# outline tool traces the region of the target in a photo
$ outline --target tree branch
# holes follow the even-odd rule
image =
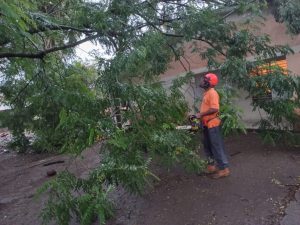
[[[157,28],[157,25],[153,23],[146,18],[144,17],[139,13],[136,14],[138,15],[146,21],[149,25],[150,26],[158,31],[162,34],[166,36],[176,37],[179,38],[183,38],[184,36],[185,35],[176,34],[166,33],[162,31],[158,26]],[[212,45],[214,44],[209,41],[204,39],[203,39],[199,37],[194,37],[191,39],[201,41],[206,43],[212,47],[214,49],[220,53],[221,55],[226,56],[226,54],[220,50],[216,48],[216,46]]]
[[[216,50],[221,54],[224,56],[226,56],[226,54],[220,50],[215,47],[210,41],[203,39],[199,37],[194,37],[191,39],[201,41],[206,43]],[[173,37],[182,38],[185,36],[183,35],[174,34],[166,33],[157,28],[163,35],[169,36]]]
[[[37,58],[41,59],[46,55],[50,53],[66,49],[74,47],[83,43],[94,39],[100,36],[99,35],[98,33],[97,35],[93,35],[83,39],[76,42],[65,44],[67,45],[58,46],[44,50],[36,52],[37,53],[23,53],[25,52],[17,53],[8,53],[10,52],[4,53],[0,53],[0,58],[14,58],[18,57],[23,58]]]
[[[89,29],[85,29],[79,28],[63,25],[45,25],[41,26],[37,27],[39,28],[33,29],[28,30],[28,33],[33,34],[41,32],[43,32],[51,30],[51,31],[58,30],[76,31],[79,32],[86,34],[88,34],[96,32],[95,30]]]
[[[181,65],[184,69],[185,71],[189,71],[181,60],[180,57],[182,57],[178,54],[177,53],[173,46],[169,44],[168,45],[167,43],[168,47],[170,47],[176,58],[178,58],[179,61]]]

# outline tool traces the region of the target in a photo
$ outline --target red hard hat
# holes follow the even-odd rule
[[[211,86],[216,86],[218,83],[218,79],[217,75],[212,73],[209,73],[205,75],[206,80],[207,79]]]

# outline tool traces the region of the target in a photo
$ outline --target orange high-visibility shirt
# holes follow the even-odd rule
[[[219,111],[219,96],[215,89],[213,88],[211,88],[204,92],[202,102],[200,106],[200,113],[206,112],[207,111],[211,108],[218,109]],[[212,128],[220,125],[221,121],[218,116],[217,116],[219,112],[218,112],[208,115],[202,117],[202,121],[203,125],[209,127],[207,128]]]

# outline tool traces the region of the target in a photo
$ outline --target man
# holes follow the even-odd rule
[[[218,82],[218,77],[212,73],[207,73],[204,77],[199,86],[205,90],[200,108],[200,113],[197,113],[197,117],[201,120],[203,127],[203,139],[204,151],[208,160],[207,173],[214,175],[212,177],[216,179],[231,175],[228,166],[228,160],[225,151],[220,129],[221,119],[218,117],[219,113],[219,96],[214,88]]]

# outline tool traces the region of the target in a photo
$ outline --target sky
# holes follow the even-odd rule
[[[76,53],[77,57],[78,57],[84,61],[88,61],[93,60],[94,57],[93,56],[91,51],[97,50],[95,51],[101,51],[101,48],[98,46],[97,46],[90,42],[85,42],[76,47]]]
[[[84,63],[91,64],[93,63],[95,58],[94,55],[100,56],[103,58],[108,59],[112,57],[106,53],[104,48],[99,45],[96,45],[91,42],[85,42],[76,47],[76,54]]]

